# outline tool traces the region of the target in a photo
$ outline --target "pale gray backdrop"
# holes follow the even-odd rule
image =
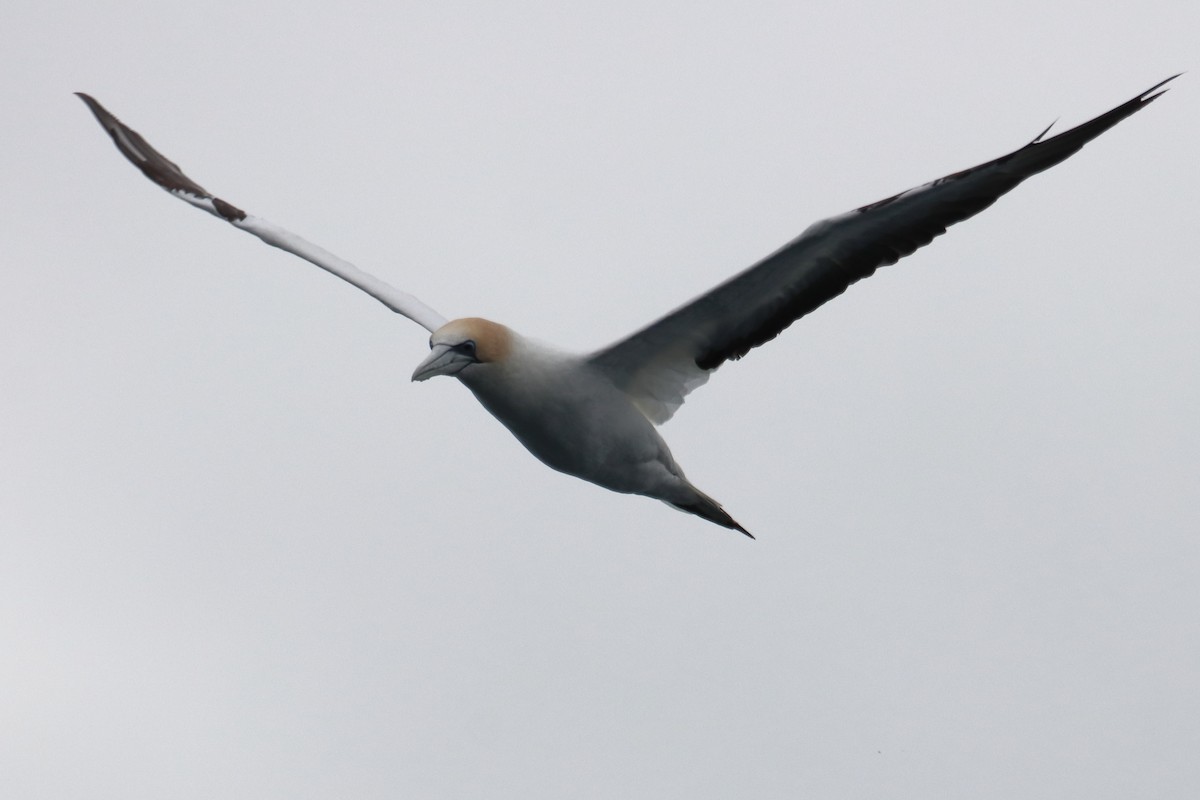
[[[1186,798],[1200,789],[1198,420],[1200,87],[1193,72],[1153,106],[910,259],[877,275],[714,377],[664,430],[691,477],[761,538],[756,543],[647,500],[610,494],[540,466],[452,380],[409,384],[427,334],[346,285],[170,199],[126,165],[71,91],[88,90],[216,193],[297,231],[453,315],[486,315],[568,348],[594,348],[629,332],[771,251],[812,222],[1009,151],[1055,120],[1074,125],[1197,63],[1200,6],[1179,2],[647,3],[8,3],[0,59],[4,130],[0,169],[0,796],[7,798]]]

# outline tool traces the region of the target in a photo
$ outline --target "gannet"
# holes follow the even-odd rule
[[[950,226],[982,211],[1025,179],[1067,159],[1087,143],[1159,97],[1176,75],[1088,122],[1046,139],[1049,127],[1024,146],[1008,154],[814,224],[772,254],[639,331],[601,350],[584,354],[565,353],[524,337],[505,325],[480,318],[447,319],[418,300],[278,226],[248,213],[208,192],[87,94],[78,93],[122,154],[148,178],[173,195],[278,248],[298,256],[338,276],[429,331],[429,355],[414,369],[413,382],[443,375],[456,377],[533,455],[549,467],[616,492],[643,495],[754,538],[713,499],[690,483],[655,427],[670,419],[686,397],[727,360],[737,360],[863,278],[928,244]]]

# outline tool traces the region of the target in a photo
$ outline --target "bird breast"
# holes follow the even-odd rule
[[[655,471],[675,472],[674,462],[663,440],[650,422],[623,391],[579,357],[559,353],[522,348],[504,363],[480,365],[467,369],[458,376],[491,414],[506,426],[530,453],[552,468],[621,492],[644,492],[646,466],[655,465]]]

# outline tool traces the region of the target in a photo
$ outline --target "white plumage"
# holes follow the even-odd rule
[[[445,374],[457,377],[530,452],[550,467],[618,492],[650,496],[723,526],[751,535],[711,498],[689,483],[655,426],[669,419],[685,400],[720,365],[775,337],[794,321],[844,291],[851,284],[915,251],[954,224],[979,212],[1027,178],[1066,159],[1087,143],[1161,95],[1167,80],[1087,123],[1047,139],[1042,135],[1008,155],[815,224],[775,253],[631,336],[592,354],[567,354],[526,339],[504,325],[474,317],[449,321],[414,297],[397,290],[338,257],[269,222],[249,215],[206,191],[88,95],[80,94],[122,153],[151,180],[183,200],[344,279],[430,331],[430,353],[413,374],[414,382]]]

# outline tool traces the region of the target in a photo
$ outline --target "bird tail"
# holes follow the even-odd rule
[[[756,538],[728,514],[718,502],[693,487],[688,487],[692,489],[690,497],[679,501],[665,501],[674,507],[682,511],[693,514],[723,527],[738,531],[752,539]]]

